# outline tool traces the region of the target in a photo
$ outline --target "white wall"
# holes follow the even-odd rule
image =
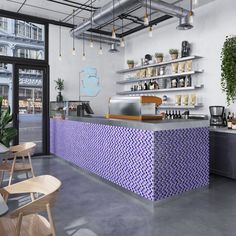
[[[220,86],[221,72],[220,65],[221,67],[220,54],[226,36],[236,34],[236,19],[235,14],[236,4],[236,0],[228,0],[224,1],[220,0],[216,0],[210,3],[195,10],[194,27],[192,30],[184,31],[179,31],[175,29],[178,23],[176,19],[172,19],[162,25],[154,26],[153,38],[149,38],[146,30],[139,32],[127,39],[125,54],[125,61],[128,59],[134,59],[138,61],[146,54],[149,53],[153,55],[156,52],[163,52],[168,56],[168,52],[169,48],[176,48],[181,49],[181,42],[185,40],[189,41],[192,45],[192,55],[198,55],[204,57],[199,62],[198,67],[204,69],[204,73],[197,77],[198,83],[202,82],[204,84],[204,88],[200,90],[197,90],[196,94],[203,99],[204,104],[204,108],[194,112],[201,113],[208,113],[208,107],[211,105],[222,105],[226,106],[225,94],[223,94]],[[230,108],[236,112],[236,105],[232,105]],[[168,95],[174,97],[175,93],[165,93]],[[161,96],[164,94],[156,94]],[[189,94],[194,92],[188,92]]]
[[[54,80],[58,80],[58,77],[64,79],[65,83],[65,89],[62,93],[65,100],[79,100],[79,73],[85,66],[89,66],[97,68],[98,76],[100,77],[102,89],[98,96],[93,98],[87,97],[83,97],[80,99],[91,101],[91,106],[96,115],[104,115],[108,109],[108,98],[116,93],[116,81],[120,77],[114,72],[123,67],[124,53],[122,50],[120,53],[112,54],[108,52],[109,47],[104,45],[103,46],[103,55],[98,55],[99,44],[94,42],[94,48],[90,48],[86,42],[86,61],[82,61],[82,40],[75,40],[76,52],[76,56],[72,56],[72,39],[69,33],[69,28],[62,28],[62,61],[59,61],[58,57],[59,43],[58,37],[59,33],[59,26],[50,25],[49,30],[49,54],[50,76],[50,101],[56,101],[57,91],[55,91],[55,84]]]

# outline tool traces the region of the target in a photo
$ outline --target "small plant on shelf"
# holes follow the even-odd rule
[[[236,37],[233,37],[227,36],[222,49],[221,56],[221,62],[222,60],[221,69],[221,86],[223,91],[226,92],[226,96],[227,104],[229,105],[234,102],[236,95]]]
[[[159,63],[163,62],[163,57],[164,57],[163,53],[157,53],[159,52],[155,53],[155,57],[158,64]]]
[[[171,49],[170,48],[169,53],[171,56],[172,60],[174,60],[178,58],[179,51],[177,50],[179,49]]]
[[[129,69],[133,68],[134,66],[134,60],[127,60],[127,62]]]
[[[55,89],[56,90],[58,91],[57,99],[56,97],[57,102],[61,102],[63,101],[63,97],[61,93],[62,90],[64,90],[64,80],[63,80],[60,78],[56,79],[58,80],[54,80],[56,84]]]

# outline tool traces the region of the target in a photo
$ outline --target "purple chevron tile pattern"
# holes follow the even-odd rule
[[[157,132],[105,125],[65,120],[59,120],[51,119],[50,124],[50,148],[52,153],[62,158],[98,175],[147,199],[154,201],[160,200],[189,190],[208,185],[209,179],[209,171],[208,128],[182,129]]]

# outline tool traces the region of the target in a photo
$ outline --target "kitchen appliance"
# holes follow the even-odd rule
[[[210,125],[213,126],[224,126],[224,119],[223,117],[225,108],[222,106],[210,106],[209,108],[211,117],[210,120]]]
[[[77,106],[77,116],[78,116],[82,117],[86,115],[86,113],[89,115],[94,114],[94,113],[91,107],[90,106],[89,101],[79,101],[80,104]]]
[[[190,43],[187,41],[183,41],[182,44],[181,57],[186,57],[190,56],[190,51],[191,47],[190,49]]]
[[[149,120],[162,119],[162,115],[156,115],[156,108],[162,103],[162,99],[158,97],[154,96],[114,96],[110,98],[109,103],[109,114],[106,116],[109,118],[119,119],[136,120]]]

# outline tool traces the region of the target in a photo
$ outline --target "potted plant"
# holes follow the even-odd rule
[[[63,101],[63,97],[61,93],[62,90],[64,90],[64,80],[63,80],[60,78],[57,79],[59,80],[54,80],[56,84],[55,89],[58,90],[58,94],[56,100],[58,101],[56,102],[61,102]]]
[[[2,108],[3,97],[0,97],[0,143],[1,143],[7,147],[11,146],[10,145],[10,143],[17,134],[17,130],[15,128],[11,127],[11,124],[13,119],[9,105],[7,109],[3,111]]]
[[[163,53],[157,53],[159,52],[155,53],[155,57],[158,64],[159,63],[163,62],[163,57],[164,57]]]
[[[170,56],[171,54],[171,59],[174,60],[178,58],[178,53],[179,53],[178,49],[170,49],[169,52]]]
[[[134,60],[127,60],[128,68],[130,69],[134,67]]]
[[[234,100],[236,96],[236,37],[231,37],[227,36],[222,49],[221,56],[221,62],[222,60],[221,69],[221,84],[222,90],[227,93],[226,94],[227,104],[230,105],[230,103],[234,103]]]

